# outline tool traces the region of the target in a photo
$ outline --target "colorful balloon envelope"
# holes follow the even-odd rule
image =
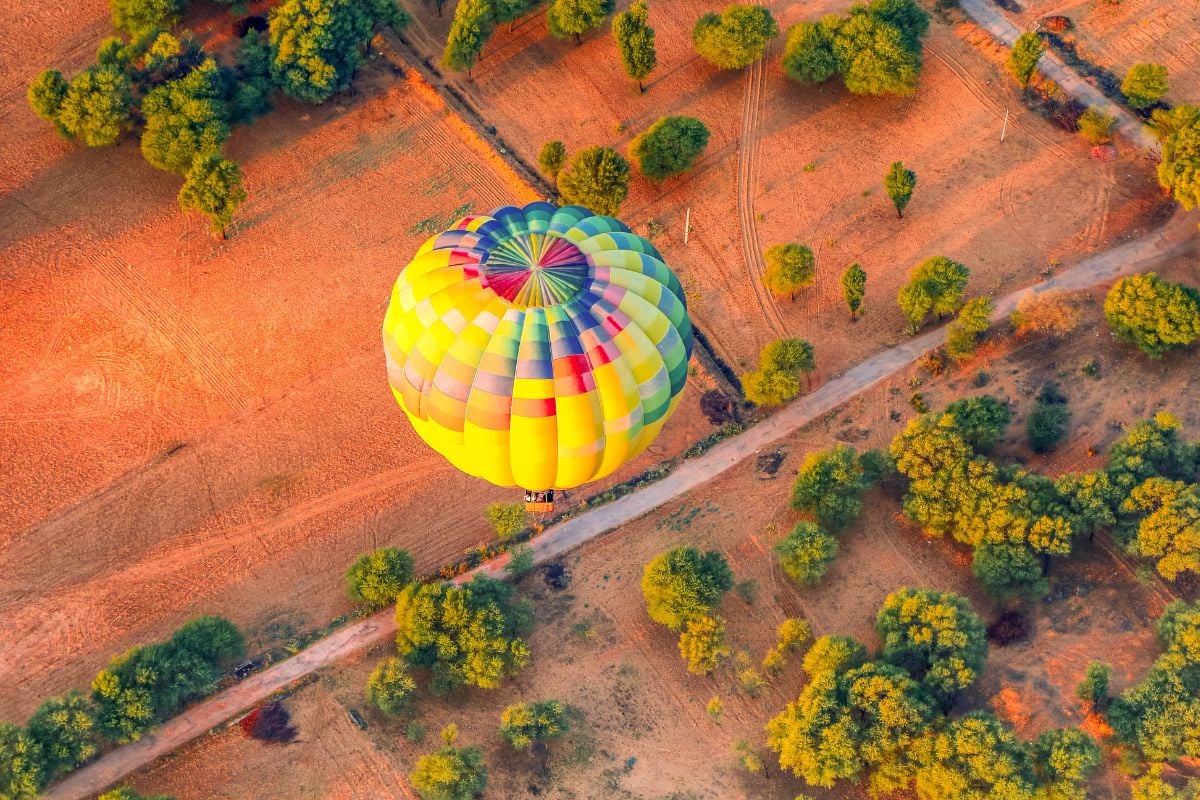
[[[497,484],[537,491],[572,488],[608,475],[651,444],[677,405],[685,383],[693,338],[682,287],[653,245],[614,218],[595,215],[582,207],[536,202],[520,208],[506,205],[487,214],[471,215],[426,242],[397,278],[384,321],[383,340],[391,389],[420,437],[461,471]]]

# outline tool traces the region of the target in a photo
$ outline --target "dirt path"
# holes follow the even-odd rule
[[[1072,69],[1065,65],[1055,53],[1048,50],[1042,56],[1038,65],[1039,70],[1054,81],[1068,93],[1088,105],[1098,107],[1117,120],[1117,129],[1140,147],[1158,153],[1159,143],[1138,118],[1110,100]],[[987,0],[960,0],[961,8],[981,27],[1007,46],[1011,46],[1022,32]]]
[[[537,562],[548,561],[639,517],[691,491],[906,367],[945,340],[944,327],[925,333],[866,360],[742,434],[719,443],[702,456],[685,461],[663,480],[553,527],[532,542]],[[127,775],[196,738],[300,678],[393,635],[395,625],[390,611],[383,611],[337,631],[291,659],[270,668],[184,711],[138,742],[114,750],[56,784],[41,796],[46,800],[80,800],[96,794]],[[1005,320],[1022,295],[1056,289],[1077,290],[1109,282],[1118,276],[1148,269],[1195,246],[1193,222],[1178,213],[1163,228],[1084,260],[1050,279],[998,299],[994,320]],[[465,580],[477,574],[500,576],[507,559],[506,555],[483,565],[458,580]]]

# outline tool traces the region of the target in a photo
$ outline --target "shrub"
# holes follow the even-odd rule
[[[708,675],[716,669],[721,659],[730,653],[730,649],[726,642],[724,620],[719,617],[703,615],[688,620],[679,638],[679,649],[681,657],[687,662],[687,668],[690,673],[698,675]]]
[[[661,181],[681,174],[692,168],[696,160],[703,152],[709,142],[709,130],[700,120],[685,116],[666,116],[659,119],[645,132],[634,138],[630,145],[630,155],[644,175],[652,181]]]
[[[406,663],[400,658],[393,656],[385,659],[374,669],[368,679],[366,687],[366,701],[385,714],[393,716],[404,713],[409,708],[411,697],[416,688],[415,680],[409,675]]]
[[[488,772],[481,749],[475,746],[456,748],[457,726],[450,725],[442,731],[443,747],[434,753],[421,757],[408,777],[411,784],[423,800],[472,800],[483,791],[487,783]]]
[[[693,40],[697,54],[712,65],[724,70],[740,70],[763,57],[767,42],[779,34],[778,25],[768,9],[762,6],[733,4],[725,8],[721,14],[707,13],[698,20],[693,30]]]
[[[1110,699],[1109,692],[1110,679],[1112,674],[1112,667],[1102,662],[1094,661],[1088,664],[1084,679],[1076,686],[1076,696],[1092,710],[1101,711],[1106,708]]]
[[[518,750],[527,750],[536,742],[544,742],[548,739],[559,737],[570,728],[565,706],[559,700],[545,700],[531,703],[516,703],[505,708],[500,717],[500,735]]]
[[[346,575],[347,591],[352,601],[373,608],[381,608],[392,603],[413,579],[413,560],[408,551],[394,547],[384,547],[363,555],[348,569]]]
[[[1080,132],[1091,145],[1098,145],[1108,143],[1111,139],[1116,122],[1115,117],[1109,116],[1096,106],[1088,108],[1079,118],[1078,123]]]
[[[780,297],[794,298],[796,291],[812,284],[815,277],[815,257],[812,250],[805,245],[788,243],[774,245],[765,251],[766,270],[764,276],[764,283],[773,294]]]
[[[1031,333],[1045,333],[1054,338],[1062,338],[1073,332],[1078,326],[1081,316],[1079,308],[1069,295],[1062,291],[1052,290],[1035,294],[1026,294],[1021,297],[1011,317],[1011,321],[1017,335],[1022,336]]]
[[[514,580],[519,580],[534,570],[535,566],[535,558],[533,550],[527,545],[521,544],[510,549],[510,559],[504,569],[506,574]]]
[[[529,516],[522,502],[507,503],[498,502],[487,505],[485,515],[500,541],[506,541],[523,532],[529,526]]]
[[[775,545],[775,551],[778,555],[780,564],[786,574],[799,584],[813,584],[821,579],[838,552],[838,543],[836,537],[822,530],[815,524],[803,521],[798,523],[790,534]]]
[[[557,183],[562,198],[566,203],[581,205],[597,214],[612,216],[618,212],[627,195],[630,175],[629,164],[619,153],[605,147],[592,147],[581,151],[571,158],[565,169],[559,174]]]

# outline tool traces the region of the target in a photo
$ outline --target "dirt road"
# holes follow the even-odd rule
[[[685,461],[663,480],[550,528],[532,543],[539,564],[556,557],[641,516],[689,492],[904,368],[945,341],[945,327],[923,334],[868,359],[740,435],[720,443],[701,456]],[[329,664],[391,636],[395,627],[390,611],[384,611],[339,630],[297,655],[184,711],[139,742],[116,749],[53,786],[42,795],[45,800],[81,800],[98,793],[134,771],[185,744],[268,697],[273,692]],[[1048,280],[998,299],[994,320],[1005,320],[1023,294],[1057,289],[1075,290],[1106,283],[1122,275],[1155,268],[1161,262],[1195,248],[1193,221],[1178,213],[1163,228],[1082,261]],[[459,580],[479,574],[499,576],[508,557],[501,557],[479,567]]]
[[[1117,129],[1138,146],[1157,153],[1160,145],[1155,138],[1137,117],[1108,99],[1099,90],[1062,62],[1058,56],[1050,51],[1046,51],[1039,60],[1038,69],[1054,81],[1068,93],[1089,106],[1096,106],[1117,120]],[[1011,46],[1022,32],[1010,21],[988,0],[960,0],[961,8],[980,26],[1006,45]]]

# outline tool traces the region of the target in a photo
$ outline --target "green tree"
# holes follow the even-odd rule
[[[28,731],[41,750],[47,779],[52,779],[75,769],[94,757],[97,752],[94,709],[88,699],[73,689],[65,695],[47,700],[37,709],[28,722]]]
[[[1076,696],[1092,710],[1103,711],[1107,706],[1110,700],[1109,690],[1112,671],[1112,667],[1105,663],[1097,661],[1089,662],[1084,679],[1076,686]]]
[[[870,662],[841,672],[827,671],[814,674],[795,701],[766,725],[768,746],[779,754],[779,765],[814,786],[832,787],[838,779],[855,779],[866,769],[886,766],[901,760],[917,738],[923,735],[933,718],[933,713],[919,685],[903,670],[888,664]]]
[[[1007,66],[1009,72],[1023,89],[1027,88],[1037,70],[1037,64],[1044,50],[1044,45],[1038,36],[1031,32],[1024,32],[1016,39],[1008,57]]]
[[[544,143],[539,153],[538,160],[539,166],[542,171],[551,182],[555,183],[567,157],[567,150],[560,140],[552,140]]]
[[[902,218],[904,209],[910,201],[917,182],[917,177],[915,172],[906,168],[901,161],[893,162],[888,172],[885,176],[885,188],[897,211],[898,217]]]
[[[1062,476],[1056,481],[1056,489],[1069,511],[1073,526],[1078,533],[1087,533],[1091,539],[1097,529],[1110,528],[1116,524],[1115,512],[1125,497],[1104,469],[1086,473],[1069,473]]]
[[[787,243],[773,245],[764,252],[766,267],[763,279],[766,286],[775,296],[793,299],[799,289],[812,285],[815,278],[815,256],[810,248],[802,244]]]
[[[762,6],[744,4],[733,4],[725,8],[720,15],[711,12],[704,15],[698,20],[693,30],[693,42],[698,55],[717,68],[727,70],[740,70],[763,57],[767,43],[779,33],[778,25],[768,9]]]
[[[916,680],[948,711],[960,692],[976,681],[987,656],[987,639],[984,625],[965,598],[949,592],[903,588],[888,596],[876,617],[876,629],[883,642],[880,658],[905,670]]]
[[[36,739],[24,729],[8,723],[0,723],[0,800],[32,800],[37,797],[45,782],[46,776],[45,756]]]
[[[1129,552],[1142,557],[1156,559],[1156,569],[1165,578],[1172,581],[1185,572],[1200,574],[1200,490],[1197,486],[1160,477],[1152,477],[1135,487],[1120,508],[1127,520],[1123,526],[1134,531],[1127,536]]]
[[[209,218],[211,231],[222,239],[226,239],[226,229],[236,211],[245,200],[246,193],[242,186],[242,173],[237,164],[216,154],[197,155],[186,174],[185,181],[178,195],[178,202],[183,210],[198,210]]]
[[[379,27],[387,26],[399,31],[407,25],[408,17],[392,0],[281,0],[269,13],[269,34],[272,78],[288,96],[300,101],[317,104],[346,89],[363,62],[364,50]]]
[[[991,797],[1034,798],[1037,786],[1031,757],[1026,747],[1007,726],[990,714],[979,712],[972,712],[947,724],[941,731],[922,739],[914,750],[913,757],[917,764],[915,786],[918,796],[962,800]]]
[[[98,800],[176,800],[172,797],[166,796],[143,796],[129,787],[123,787],[105,792],[98,797]]]
[[[1171,193],[1179,204],[1187,211],[1200,205],[1200,108],[1181,104],[1168,112],[1155,111],[1152,118],[1156,133],[1162,144],[1162,156],[1157,168],[1157,175],[1160,185]]]
[[[1006,404],[989,395],[964,398],[953,402],[945,408],[943,417],[951,419],[953,428],[972,449],[978,452],[988,452],[1004,433],[1011,421],[1011,414]]]
[[[142,101],[141,108],[146,123],[141,140],[141,150],[146,160],[156,168],[185,175],[197,160],[217,155],[230,133],[223,78],[216,62],[210,58],[184,76],[153,89]],[[205,190],[213,173],[206,168],[202,173],[210,176],[208,180],[200,180],[195,197],[214,196]]]
[[[863,13],[861,9],[844,20],[829,17],[822,24],[831,26],[834,52],[839,64],[844,85],[852,94],[873,95],[892,94],[906,96],[915,93],[921,69],[921,47],[910,45],[904,33],[892,25],[870,13]]]
[[[782,61],[782,67],[786,75],[793,80],[803,83],[824,83],[839,72],[840,66],[834,50],[833,38],[827,26],[812,22],[801,22],[789,28]]]
[[[622,66],[628,76],[636,82],[639,93],[644,92],[643,82],[656,67],[657,61],[654,29],[648,25],[648,6],[645,0],[634,0],[628,11],[615,14],[612,25],[612,32],[618,47]]]
[[[117,29],[132,35],[137,35],[150,29],[161,28],[172,28],[180,22],[185,5],[185,0],[109,0],[112,24]]]
[[[1200,463],[1200,443],[1195,444],[1184,441],[1180,435],[1182,424],[1178,418],[1166,412],[1158,412],[1153,418],[1135,423],[1110,449],[1107,473],[1119,496],[1115,509],[1135,486],[1150,477],[1162,477],[1194,483]]]
[[[630,155],[642,173],[651,181],[661,181],[681,174],[691,169],[706,147],[709,139],[709,130],[700,120],[685,116],[664,116],[652,125],[648,130],[634,138],[630,145]]]
[[[521,544],[509,549],[510,559],[504,569],[506,574],[513,580],[519,580],[532,571],[536,564],[534,552],[528,545]]]
[[[457,728],[451,725],[442,731],[443,745],[437,752],[420,757],[408,777],[411,784],[423,800],[472,800],[483,791],[487,783],[488,772],[481,749],[473,746],[459,748],[455,746]]]
[[[979,336],[989,328],[995,307],[994,302],[988,297],[977,297],[966,302],[960,310],[956,321],[949,326],[945,348],[948,355],[957,360],[966,360],[974,356]]]
[[[969,270],[962,264],[941,256],[935,256],[920,263],[910,272],[909,282],[901,288],[898,298],[901,309],[909,321],[910,330],[915,332],[929,313],[933,313],[940,318],[954,311],[960,300],[969,276]]]
[[[58,70],[49,69],[39,74],[29,86],[27,90],[27,98],[34,113],[40,118],[54,125],[60,134],[66,137],[67,133],[58,122],[59,113],[70,86]]]
[[[351,601],[375,609],[391,604],[412,581],[414,576],[413,560],[411,554],[406,550],[394,547],[383,547],[360,556],[346,572],[347,591]]]
[[[1132,782],[1132,789],[1131,800],[1196,800],[1200,795],[1200,782],[1192,778],[1183,789],[1177,789],[1162,778],[1163,764],[1155,764],[1150,767],[1142,777]]]
[[[581,44],[581,34],[600,27],[615,10],[615,0],[552,0],[547,10],[546,19],[548,28],[552,36],[561,39],[574,37],[577,44]]]
[[[368,703],[388,715],[400,715],[409,709],[411,697],[416,688],[415,681],[408,672],[407,665],[403,659],[392,656],[380,662],[368,678],[365,695]]]
[[[867,662],[867,652],[865,647],[853,637],[831,635],[824,635],[815,640],[803,659],[803,670],[814,678],[826,673],[836,674],[857,668]]]
[[[618,212],[628,193],[630,170],[628,161],[615,151],[604,147],[597,146],[585,149],[575,154],[558,176],[557,183],[560,194],[565,203],[581,205],[600,215],[614,216]]]
[[[1043,402],[1040,398],[1026,420],[1026,435],[1031,448],[1036,453],[1043,454],[1053,451],[1066,436],[1071,416],[1065,402]]]
[[[235,84],[230,102],[230,118],[234,123],[248,123],[272,109],[271,96],[275,88],[271,78],[271,55],[267,35],[261,32],[250,31],[241,40],[235,53]]]
[[[766,407],[778,406],[789,401],[800,393],[799,375],[811,373],[815,368],[814,352],[811,344],[799,338],[788,338],[769,343],[760,353],[758,370],[744,374],[741,379],[744,396],[751,402]]]
[[[485,515],[500,541],[506,541],[521,533],[529,527],[530,519],[523,502],[505,503],[497,502],[487,505]]]
[[[733,585],[732,573],[724,557],[716,551],[701,552],[689,546],[680,546],[661,553],[645,565],[641,585],[650,618],[674,630],[682,629],[688,620],[707,615],[716,608],[722,597]]]
[[[1113,131],[1116,124],[1116,118],[1107,114],[1097,106],[1092,106],[1085,110],[1078,120],[1079,131],[1091,145],[1100,145],[1111,141]]]
[[[766,371],[758,370],[742,374],[741,381],[745,398],[752,403],[764,407],[775,407],[785,404],[795,398],[800,392],[800,382],[795,375],[777,371]]]
[[[108,146],[116,143],[122,133],[132,125],[133,92],[129,77],[119,68],[107,66],[92,66],[73,78],[58,110],[56,127],[70,138],[81,141],[88,147]]]
[[[1134,344],[1152,358],[1162,357],[1170,348],[1189,345],[1200,337],[1200,291],[1183,284],[1175,284],[1162,280],[1152,271],[1123,278],[1117,281],[1105,297],[1104,312],[1109,324],[1119,340]]]
[[[469,75],[479,58],[486,43],[493,31],[494,19],[490,0],[460,0],[456,9],[441,60],[442,65],[455,71],[466,71]]]
[[[529,703],[523,702],[511,705],[504,709],[500,718],[500,735],[518,750],[527,750],[536,742],[541,742],[561,736],[569,729],[566,707],[559,700],[546,700]]]
[[[855,449],[843,444],[826,450],[808,454],[803,462],[793,486],[790,500],[792,507],[798,511],[812,513],[821,527],[836,534],[849,527],[862,511],[861,495],[869,485]]]
[[[841,282],[843,297],[851,314],[852,320],[855,320],[860,313],[865,295],[867,275],[861,266],[857,263],[851,263],[842,274]]]
[[[809,373],[815,369],[814,351],[813,346],[807,341],[797,338],[785,338],[770,343],[764,347],[760,354],[759,365],[763,370],[776,371],[792,374]]]
[[[529,602],[516,600],[513,586],[478,575],[471,583],[460,585],[410,583],[396,601],[397,651],[410,665],[430,669],[433,678],[432,690],[439,694],[462,685],[490,689],[499,687],[504,677],[513,674],[529,661],[529,648],[520,635],[531,623]]]
[[[1121,90],[1132,107],[1140,110],[1157,104],[1168,90],[1168,72],[1165,66],[1157,64],[1138,63],[1131,66],[1127,72],[1121,86]]]
[[[836,557],[838,550],[838,539],[811,522],[800,521],[788,536],[778,542],[774,548],[782,568],[791,579],[802,585],[813,584],[819,581],[824,575],[829,565]]]
[[[680,634],[678,645],[681,657],[687,662],[687,668],[690,673],[698,675],[708,675],[716,669],[721,659],[729,655],[730,649],[726,642],[726,632],[724,620],[718,616],[701,615],[688,620]]]

